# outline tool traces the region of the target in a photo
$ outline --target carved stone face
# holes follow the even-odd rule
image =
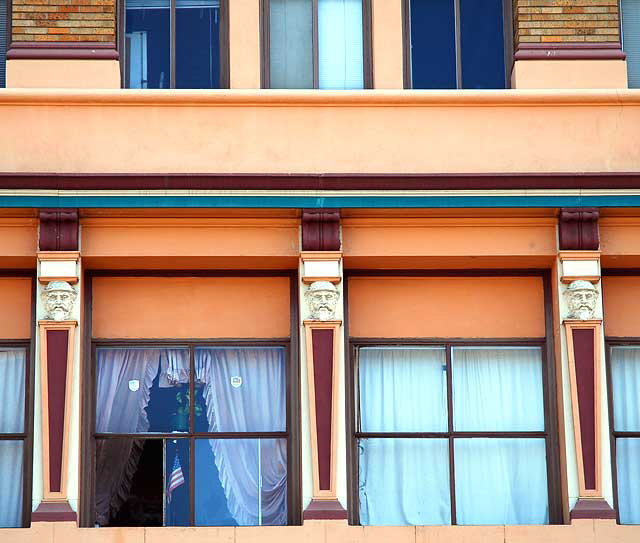
[[[339,298],[339,294],[336,288],[332,283],[325,281],[319,281],[312,284],[306,294],[307,303],[313,319],[325,321],[334,319],[337,303]]]
[[[598,292],[592,283],[585,281],[579,280],[571,283],[566,292],[568,305],[570,314],[568,317],[583,320],[593,319],[598,298]]]
[[[43,300],[46,313],[48,318],[57,321],[69,320],[77,294],[69,284],[63,281],[53,281],[47,285],[43,293]]]

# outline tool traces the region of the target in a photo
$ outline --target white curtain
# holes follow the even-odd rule
[[[19,349],[1,348],[0,353],[0,417],[0,433],[20,433],[24,431],[25,379],[25,349]],[[19,527],[22,523],[22,516],[23,482],[22,478],[23,468],[23,440],[5,440],[0,442],[0,527]]]
[[[205,398],[210,432],[265,432],[284,431],[286,427],[286,385],[284,359],[284,348],[255,347],[235,348],[200,348],[196,350],[196,365],[205,366]],[[210,443],[231,514],[239,525],[281,525],[287,523],[287,474],[286,439],[211,439]]]
[[[23,489],[23,444],[22,440],[2,440],[0,443],[0,528],[7,527],[20,527],[22,523]]]
[[[640,438],[617,438],[616,444],[617,485],[618,491],[618,506],[620,521],[623,524],[640,524]]]
[[[454,440],[457,522],[468,525],[543,524],[548,523],[548,501],[545,440],[541,438],[472,438]]]
[[[364,85],[363,38],[363,17],[362,0],[318,0],[318,43],[319,85],[320,89],[362,89]]]
[[[451,523],[448,450],[448,439],[390,438],[366,438],[359,441],[359,484],[360,522],[364,525],[438,525]]]
[[[454,431],[544,431],[543,387],[541,353],[540,348],[534,347],[464,347],[452,349],[452,366],[454,413]]]
[[[97,349],[97,370],[96,433],[138,433],[145,432],[150,428],[146,410],[149,400],[151,385],[158,372],[161,351],[157,349],[119,348]],[[136,471],[144,440],[127,438],[115,438],[96,441],[96,522],[101,525],[108,524],[110,516],[118,510],[128,494],[133,476]]]
[[[447,404],[446,357],[445,348],[415,347],[368,347],[359,349],[359,380],[361,431],[366,432],[447,432]]]
[[[613,391],[614,421],[614,430],[619,431],[640,431],[640,347],[630,346],[612,347],[611,354],[611,367]],[[640,438],[616,438],[616,451],[618,503],[620,522],[627,524],[640,524]]]

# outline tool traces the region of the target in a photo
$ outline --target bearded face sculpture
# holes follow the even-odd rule
[[[569,318],[584,320],[593,319],[595,313],[598,296],[598,291],[591,282],[582,280],[576,280],[569,285],[565,293],[569,310]]]
[[[50,320],[59,321],[70,320],[73,307],[77,296],[76,292],[70,284],[64,281],[51,281],[45,288],[42,295],[44,307],[46,312],[46,318]]]
[[[311,318],[315,320],[325,321],[334,320],[337,303],[339,299],[339,294],[335,286],[331,283],[327,281],[318,281],[311,284],[305,295],[308,307],[311,314]]]

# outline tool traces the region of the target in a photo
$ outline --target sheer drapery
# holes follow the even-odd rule
[[[20,433],[24,431],[25,381],[25,364],[26,358],[24,349],[0,348],[0,402],[2,406],[0,410],[0,433]],[[22,525],[23,491],[23,467],[24,445],[22,440],[0,441],[0,527],[18,527]]]
[[[245,348],[197,348],[196,353],[196,363],[205,367],[205,399],[210,432],[266,432],[283,431],[286,426],[286,383],[284,367],[284,352],[283,348],[249,347]],[[210,443],[231,514],[239,525],[278,525],[287,523],[287,472],[286,439],[211,439]]]
[[[452,352],[452,378],[454,410],[454,431],[544,431],[543,389],[541,351],[536,347],[453,347]]]
[[[24,431],[25,382],[25,349],[0,348],[0,400],[2,407],[0,411],[0,433],[20,433]]]
[[[611,372],[613,393],[614,421],[614,430],[621,432],[635,432],[640,431],[640,346],[621,346],[611,348]],[[618,437],[616,441],[616,457],[619,522],[627,524],[640,524],[640,438],[626,438]]]
[[[434,525],[451,523],[448,451],[448,439],[390,438],[367,438],[359,440],[359,484],[360,522],[364,525]]]
[[[364,85],[363,38],[363,21],[362,0],[318,0],[318,44],[319,88],[324,89],[362,89]]]
[[[20,527],[22,523],[23,493],[23,462],[24,454],[23,449],[24,445],[22,440],[4,440],[0,442],[0,528],[5,527]]]
[[[158,372],[160,356],[160,350],[154,349],[121,348],[115,349],[97,349],[97,387],[96,432],[101,433],[134,433],[147,432],[149,425],[146,409],[149,401],[151,385]],[[107,524],[112,513],[116,512],[127,496],[133,475],[136,469],[143,445],[143,440],[127,438],[116,438],[96,441],[96,523]]]
[[[454,439],[457,520],[458,524],[485,525],[544,524],[549,522],[545,440],[541,438],[470,438],[472,439]]]
[[[366,432],[445,432],[447,428],[447,393],[446,356],[444,348],[416,347],[372,347],[359,349],[359,374],[361,421],[361,431]]]

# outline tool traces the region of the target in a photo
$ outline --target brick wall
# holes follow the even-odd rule
[[[12,42],[115,42],[115,0],[12,0]]]
[[[591,42],[620,42],[618,0],[513,0],[515,44],[522,43],[566,42],[580,43]]]

